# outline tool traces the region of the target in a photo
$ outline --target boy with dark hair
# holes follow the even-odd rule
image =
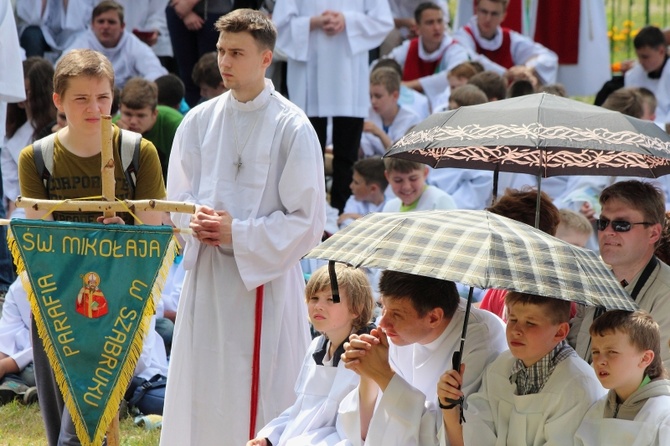
[[[146,139],[152,142],[158,151],[164,178],[167,178],[167,172],[169,156],[175,133],[184,116],[169,106],[158,105],[158,90],[156,84],[143,78],[136,77],[129,80],[121,91],[119,104],[120,112],[113,120],[120,128],[130,130],[141,134]]]
[[[624,86],[629,87],[644,87],[654,93],[658,102],[655,112],[656,121],[666,126],[670,121],[670,67],[667,63],[668,57],[664,34],[660,29],[654,26],[645,26],[638,32],[633,41],[638,62],[624,74]]]
[[[575,446],[614,444],[667,445],[670,440],[670,385],[660,357],[661,341],[659,326],[647,312],[641,311],[631,312],[617,310],[606,312],[595,320],[591,326],[593,367],[602,385],[609,390],[608,394],[591,407],[585,416],[575,436]]]
[[[185,92],[185,88],[184,84],[178,76],[169,72],[167,75],[161,76],[154,81],[158,88],[158,104],[168,106],[177,110],[183,115],[184,115],[188,112],[189,108],[184,98]]]
[[[218,65],[216,52],[210,52],[202,55],[194,67],[192,73],[192,78],[194,83],[200,90],[201,100],[208,100],[218,96],[227,91],[222,78]]]
[[[425,184],[430,169],[427,165],[399,158],[389,157],[384,159],[385,169],[385,175],[396,197],[387,201],[384,206],[383,212],[403,212],[425,210],[448,209],[456,209],[456,203],[450,195],[434,186]]]
[[[410,129],[422,120],[412,111],[402,107],[398,103],[401,80],[396,71],[389,67],[382,67],[373,70],[370,76],[370,99],[371,105],[368,117],[364,122],[363,133],[360,144],[362,157],[381,156]]]
[[[488,101],[492,101],[505,99],[507,94],[507,86],[505,81],[501,75],[492,71],[483,71],[476,74],[469,79],[468,83],[477,86],[486,94]]]
[[[348,199],[343,212],[338,218],[338,224],[340,228],[346,227],[355,220],[371,212],[380,212],[383,208],[386,199],[385,194],[388,185],[388,181],[385,176],[384,161],[378,157],[373,157],[360,160],[355,163],[352,183],[350,185],[353,194]]]
[[[506,444],[510,445],[573,444],[573,437],[584,415],[595,401],[604,393],[592,370],[565,341],[569,328],[570,302],[531,294],[508,292],[506,298],[508,317],[506,334],[509,351],[503,353],[485,369],[480,390],[466,398],[465,422],[461,425],[459,407],[441,410],[450,446],[468,444],[487,445]],[[456,400],[465,395],[461,388],[463,381],[460,374],[470,366],[464,360],[461,373],[451,370],[443,374],[438,384],[439,400],[450,399]]]
[[[382,273],[379,286],[383,311],[377,327],[368,335],[351,335],[343,356],[346,366],[360,375],[360,385],[344,399],[340,406],[338,424],[349,439],[357,444],[379,445],[437,445],[442,423],[435,387],[440,375],[451,367],[453,355],[458,348],[465,318],[465,301],[460,299],[455,284],[450,281],[386,270]],[[503,328],[500,320],[487,312],[472,308],[468,322],[468,338],[463,351],[463,362],[470,362],[463,381],[463,391],[467,395],[479,388],[482,370],[506,348],[503,338]]]

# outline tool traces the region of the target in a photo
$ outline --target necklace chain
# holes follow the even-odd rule
[[[234,110],[231,107],[231,113],[233,128],[235,147],[237,158],[233,164],[236,168],[235,181],[239,174],[242,167],[243,167],[242,156],[247,146],[247,144],[254,130],[260,115],[259,111],[255,111],[256,115],[252,125],[244,140],[244,144],[240,147],[238,141],[237,123]]]

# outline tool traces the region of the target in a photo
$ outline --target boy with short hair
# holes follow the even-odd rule
[[[184,116],[173,108],[158,104],[158,90],[155,83],[142,78],[137,77],[129,80],[121,91],[120,98],[120,113],[113,120],[120,128],[130,130],[141,134],[146,139],[152,142],[158,151],[164,178],[167,178],[167,170],[170,152],[176,131]]]
[[[195,65],[192,72],[192,77],[194,84],[198,86],[200,91],[201,100],[208,100],[218,96],[224,93],[228,90],[225,86],[222,79],[217,60],[217,53],[215,51],[203,54]]]
[[[101,194],[101,115],[110,114],[111,110],[114,81],[114,72],[110,61],[102,54],[92,50],[74,50],[63,56],[55,67],[53,100],[58,110],[66,114],[67,126],[56,132],[53,150],[53,168],[51,172],[50,187],[46,187],[37,170],[32,145],[23,149],[19,158],[19,177],[22,197],[57,200],[96,196]],[[35,374],[41,410],[49,445],[64,444],[79,444],[72,420],[62,398],[34,321],[32,327],[33,354]],[[129,185],[122,167],[120,156],[120,130],[114,126],[112,135],[115,170],[115,197],[125,199],[165,199],[165,191],[158,155],[152,143],[143,139],[140,144],[138,169],[134,188]],[[105,218],[98,212],[68,212],[55,210],[46,218],[61,221],[97,222],[107,224],[133,224],[133,216],[128,213],[120,213],[116,216]],[[138,222],[151,225],[161,225],[161,212],[135,211]],[[26,208],[26,217],[32,219],[44,218],[48,211]],[[167,366],[163,349],[164,369]],[[150,378],[156,373],[151,373],[146,378]],[[152,356],[155,350],[148,350]],[[81,181],[82,177],[91,181]]]
[[[614,310],[605,313],[596,319],[590,327],[593,367],[600,382],[610,392],[590,408],[576,433],[574,445],[634,444],[645,445],[665,445],[670,443],[670,385],[660,355],[660,329],[649,313],[640,310],[633,312]]]
[[[434,186],[425,184],[429,169],[427,165],[398,158],[389,157],[384,159],[385,169],[385,175],[396,197],[387,201],[382,212],[402,212],[423,210],[450,209],[456,209],[456,204],[450,195]]]
[[[398,102],[401,79],[397,72],[389,67],[381,67],[373,71],[370,76],[370,94],[371,106],[368,119],[364,121],[363,133],[360,145],[363,157],[380,156],[384,155],[391,145],[402,137],[411,128],[422,120],[412,110],[401,107]]]
[[[449,99],[449,110],[454,110],[459,108],[462,106],[476,105],[488,102],[486,95],[479,87],[471,84],[467,84],[453,89]]]
[[[506,331],[509,352],[503,353],[485,369],[480,390],[467,398],[464,425],[459,424],[459,408],[443,409],[443,419],[451,446],[466,444],[487,445],[560,445],[572,445],[574,433],[591,405],[605,393],[592,370],[565,341],[569,328],[570,301],[510,291],[506,297],[508,320]],[[438,384],[438,396],[445,405],[445,398],[455,400],[463,396],[461,375],[453,369],[442,375]]]
[[[386,199],[385,192],[387,188],[388,184],[385,173],[384,161],[379,157],[373,157],[364,159],[357,161],[354,165],[353,179],[350,185],[352,194],[347,201],[343,212],[338,219],[338,224],[340,229],[345,227],[355,220],[371,212],[379,212],[383,209]]]
[[[583,214],[572,211],[568,209],[559,209],[560,220],[556,230],[556,237],[573,245],[581,247],[585,247],[589,240],[593,234],[593,228],[591,224]]]
[[[305,289],[305,296],[310,322],[321,335],[313,340],[304,358],[302,369],[295,386],[297,399],[294,404],[260,430],[256,438],[248,442],[246,446],[280,446],[288,444],[334,444],[341,439],[335,427],[338,407],[341,400],[358,385],[359,378],[356,373],[345,368],[340,360],[344,349],[344,344],[352,333],[357,334],[369,333],[374,326],[370,324],[375,305],[367,277],[362,270],[336,263],[335,269],[341,302],[334,303],[328,266],[321,266],[310,278]]]

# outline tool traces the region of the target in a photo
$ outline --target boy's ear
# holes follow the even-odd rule
[[[63,112],[62,105],[61,96],[57,93],[53,93],[52,98],[54,104],[58,111]]]
[[[570,327],[568,322],[563,322],[558,325],[558,326],[557,330],[555,334],[555,337],[559,342],[567,338],[568,332],[569,334]]]
[[[272,61],[273,57],[273,53],[271,50],[267,49],[263,51],[262,58],[262,66],[265,68],[269,67]]]
[[[424,178],[427,178],[429,174],[430,169],[428,169],[430,168],[426,165],[423,170],[424,174]]]
[[[431,326],[435,326],[439,324],[444,318],[444,313],[443,309],[439,307],[434,308],[428,312],[427,317],[428,315],[428,321]]]
[[[400,93],[399,90],[397,90],[393,92],[391,96],[397,102],[399,98]]]
[[[651,350],[645,350],[639,365],[641,369],[646,369],[652,362],[655,356],[655,353]]]

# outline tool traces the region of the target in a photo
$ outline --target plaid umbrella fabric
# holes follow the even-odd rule
[[[632,311],[638,308],[595,252],[571,245],[525,224],[485,211],[452,210],[403,213],[372,213],[356,221],[309,252],[306,257],[331,260],[351,265],[390,270],[450,280],[474,287],[504,289],[563,299],[591,306]]]

